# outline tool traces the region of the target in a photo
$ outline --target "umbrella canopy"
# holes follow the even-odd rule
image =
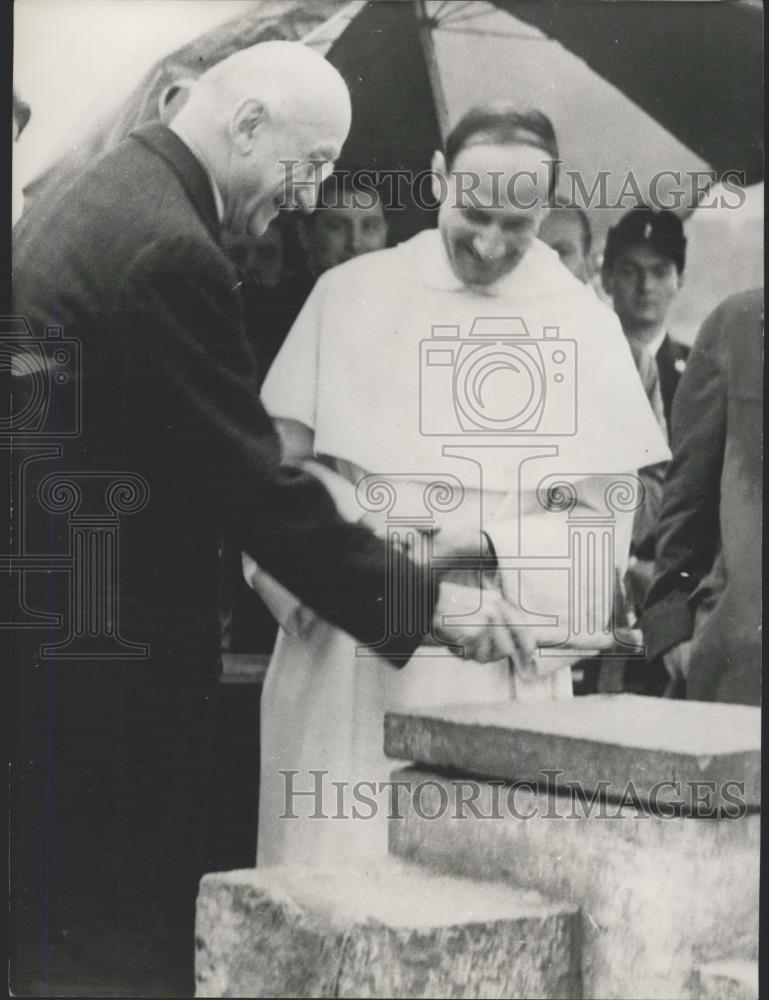
[[[339,169],[369,169],[396,176],[399,170],[415,175],[427,169],[442,132],[473,104],[501,98],[543,110],[555,122],[565,173],[578,174],[589,191],[599,173],[607,175],[610,200],[616,198],[629,171],[646,197],[651,179],[660,172],[743,170],[749,182],[764,174],[759,138],[762,130],[762,10],[751,0],[698,3],[576,2],[572,0],[413,0],[244,0],[238,14],[160,59],[117,108],[93,107],[81,130],[73,129],[65,154],[25,190],[29,199],[56,185],[146,121],[169,118],[184,96],[184,83],[232,52],[268,38],[301,39],[325,54],[343,73],[352,93],[353,125]],[[760,264],[760,241],[738,212],[724,212],[720,225],[704,224],[690,234],[691,258],[707,264],[719,239],[729,244],[729,261],[737,244],[751,260],[738,282],[698,282],[694,267],[678,301],[688,340],[714,298],[751,282]],[[433,213],[410,203],[404,187],[406,210],[389,212],[390,237],[393,243],[434,222]],[[597,242],[631,203],[589,213]],[[726,279],[727,266],[715,269]]]
[[[235,50],[272,37],[310,39],[340,69],[352,88],[353,126],[341,166],[418,173],[429,167],[431,153],[439,144],[440,131],[471,104],[503,96],[543,110],[553,119],[561,144],[564,167],[580,175],[590,191],[598,171],[609,175],[610,196],[616,198],[630,169],[646,197],[649,179],[661,171],[743,170],[749,182],[761,177],[762,88],[761,11],[751,0],[717,3],[576,3],[569,0],[499,0],[471,3],[316,0],[265,0],[243,4],[243,12],[160,60],[116,111],[102,115],[77,140],[77,146],[27,189],[28,198],[111,146],[144,121],[170,116],[183,94],[183,83]],[[415,213],[413,209],[390,219],[395,235],[402,237],[430,222],[429,213]],[[629,203],[593,221],[599,235]]]
[[[744,171],[748,185],[763,178],[763,13],[761,5],[750,0],[727,0],[723,2],[671,3],[604,2],[578,3],[561,0],[492,0],[495,6],[556,40],[629,98],[721,174],[734,169]]]
[[[430,167],[432,154],[441,144],[441,135],[424,52],[418,33],[414,6],[410,3],[366,3],[361,11],[339,36],[327,53],[327,58],[341,73],[350,88],[352,104],[352,127],[338,165],[338,170],[373,170],[382,177],[380,187],[385,205],[391,242],[398,242],[433,224],[434,211],[426,207],[430,192],[414,192],[409,180]],[[399,173],[408,183],[398,183]]]

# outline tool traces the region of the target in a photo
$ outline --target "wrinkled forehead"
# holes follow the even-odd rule
[[[315,93],[310,87],[292,87],[276,95],[276,103],[271,102],[270,113],[279,128],[291,130],[302,135],[307,145],[328,159],[337,159],[349,131],[351,120],[349,98],[345,93],[336,89],[322,88]]]
[[[284,123],[278,122],[277,127],[284,142],[293,149],[297,150],[302,159],[320,164],[334,162],[338,159],[346,137],[346,131],[333,122],[320,122],[316,120],[294,118]]]
[[[522,143],[508,144],[474,141],[460,150],[450,171],[457,196],[463,204],[472,203],[474,193],[485,207],[518,210],[527,210],[547,203],[554,164],[549,153],[537,146]]]

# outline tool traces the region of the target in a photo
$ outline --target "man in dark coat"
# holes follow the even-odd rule
[[[673,685],[690,699],[759,705],[761,693],[761,539],[762,501],[763,291],[759,289],[729,297],[705,321],[693,349],[673,407],[672,458],[665,481],[656,553],[656,573],[643,616],[643,631],[649,657],[663,655]]]
[[[27,550],[44,554],[38,574],[27,572],[22,604],[44,622],[46,613],[63,613],[79,641],[65,648],[66,628],[27,629],[13,635],[17,709],[13,777],[12,976],[15,993],[192,996],[194,903],[201,866],[207,768],[207,710],[218,660],[216,533],[225,531],[278,581],[331,622],[402,663],[448,610],[473,608],[464,588],[442,582],[436,604],[426,571],[377,541],[366,529],[343,522],[324,488],[307,474],[281,466],[278,440],[258,398],[256,362],[244,330],[238,276],[220,241],[220,225],[235,233],[263,233],[282,204],[308,209],[314,204],[318,163],[331,170],[349,128],[349,94],[331,64],[301,45],[273,42],[239,52],[202,75],[172,129],[148,125],[96,163],[59,193],[30,206],[17,228],[14,256],[14,310],[29,322],[33,336],[20,346],[15,373],[49,383],[48,448],[38,449],[19,481],[17,533]],[[445,630],[439,636],[453,635],[475,659],[497,659],[516,651],[508,629]],[[416,598],[412,626],[388,637],[384,604],[392,601],[387,564]],[[88,547],[89,586],[76,577],[70,592],[60,592],[58,567],[75,535]],[[508,607],[492,593],[485,621],[512,624]],[[121,510],[117,548],[98,549]],[[64,384],[78,388],[83,418],[77,423]],[[42,333],[54,323],[63,330],[62,348],[55,330],[43,344]]]
[[[681,221],[672,211],[638,208],[630,211],[608,232],[602,267],[602,282],[612,301],[626,337],[639,350],[647,352],[656,362],[660,392],[665,418],[669,428],[674,395],[690,349],[672,338],[667,326],[669,313],[681,286],[685,266],[686,242]]]
[[[630,346],[648,399],[665,434],[669,434],[673,398],[690,349],[673,339],[668,331],[668,316],[682,283],[685,265],[686,241],[681,220],[671,211],[640,207],[627,212],[608,233],[604,251],[601,276],[604,289],[609,294]],[[654,569],[654,552],[665,467],[664,463],[640,469],[639,476],[645,490],[645,499],[636,514],[631,542],[631,561],[626,578],[629,600],[635,616],[640,616]],[[667,683],[667,674],[661,662],[641,663],[632,660],[626,665],[623,684],[626,690],[647,694],[662,694]]]

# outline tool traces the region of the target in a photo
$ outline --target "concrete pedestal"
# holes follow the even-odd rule
[[[758,813],[760,760],[758,710],[739,706],[672,703],[621,695],[533,705],[470,706],[387,719],[387,752],[421,762],[392,774],[399,787],[398,812],[390,822],[390,852],[396,856],[453,874],[529,887],[581,907],[583,997],[604,1000],[694,1000],[700,995],[696,969],[725,955],[755,959],[758,936],[758,886],[760,825]],[[670,783],[655,796],[654,788],[664,782]]]
[[[415,769],[394,772],[393,779],[409,783],[412,793],[401,790],[402,818],[390,821],[390,851],[397,856],[454,874],[526,886],[581,907],[584,997],[599,1000],[682,1000],[695,997],[690,981],[693,968],[720,953],[750,955],[758,938],[759,816],[751,815],[735,820],[688,820],[641,816],[631,806],[586,816],[579,805],[574,816],[571,801],[523,788],[513,789],[510,812],[506,800],[511,787],[475,782]],[[472,810],[457,804],[473,799]]]
[[[307,870],[292,866],[246,870],[209,875],[202,880],[198,903],[196,968],[198,997],[386,997],[549,998],[567,1000],[581,996],[577,908],[545,900],[538,892],[432,874],[391,858],[333,868]]]
[[[386,718],[386,750],[395,757],[416,762],[394,773],[389,857],[312,870],[289,866],[222,873],[203,878],[198,903],[196,967],[199,997],[513,997],[608,1000],[757,1000],[760,733],[758,709],[739,706],[670,702],[619,694],[557,702],[456,707]]]
[[[604,695],[529,703],[512,701],[483,705],[465,705],[407,714],[388,714],[385,725],[385,751],[395,759],[512,781],[525,780],[547,787],[566,787],[575,783],[618,800],[625,794],[656,804],[677,802],[704,818],[708,806],[734,814],[736,806],[760,805],[760,711],[749,706],[679,701],[631,695]]]

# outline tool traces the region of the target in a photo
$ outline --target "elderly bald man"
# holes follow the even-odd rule
[[[126,506],[108,482],[133,476],[132,512],[121,518],[114,580],[104,564],[91,567],[104,581],[84,592],[59,593],[57,573],[25,580],[26,608],[94,621],[62,659],[41,657],[40,644],[66,641],[66,628],[21,632],[14,636],[20,721],[14,777],[14,889],[12,981],[16,993],[192,996],[194,899],[201,870],[207,767],[205,728],[218,657],[216,602],[217,532],[224,531],[275,579],[318,613],[399,664],[449,609],[461,609],[469,591],[443,582],[436,602],[425,571],[387,547],[365,528],[344,523],[323,485],[304,471],[282,467],[278,439],[258,399],[255,364],[243,327],[238,277],[220,242],[221,226],[236,234],[262,234],[289,194],[292,207],[311,210],[317,185],[332,168],[350,126],[350,99],[341,77],[322,57],[297,44],[270,42],[235,54],[200,77],[171,127],[158,124],[143,128],[84,172],[60,197],[32,207],[17,228],[14,265],[16,311],[28,319],[37,338],[53,323],[80,343],[80,369],[66,372],[69,396],[59,395],[52,360],[49,441],[23,473],[25,543],[31,552],[65,555],[68,525],[63,515],[40,509],[36,484],[51,472],[74,481],[83,494],[80,514],[113,514]],[[386,560],[414,583],[416,625],[408,634],[386,634]],[[516,653],[508,628],[445,631],[478,659]],[[79,435],[56,439],[65,431],[74,374],[83,407]],[[494,596],[483,614],[511,625],[508,607]],[[105,620],[96,608],[110,602]]]

